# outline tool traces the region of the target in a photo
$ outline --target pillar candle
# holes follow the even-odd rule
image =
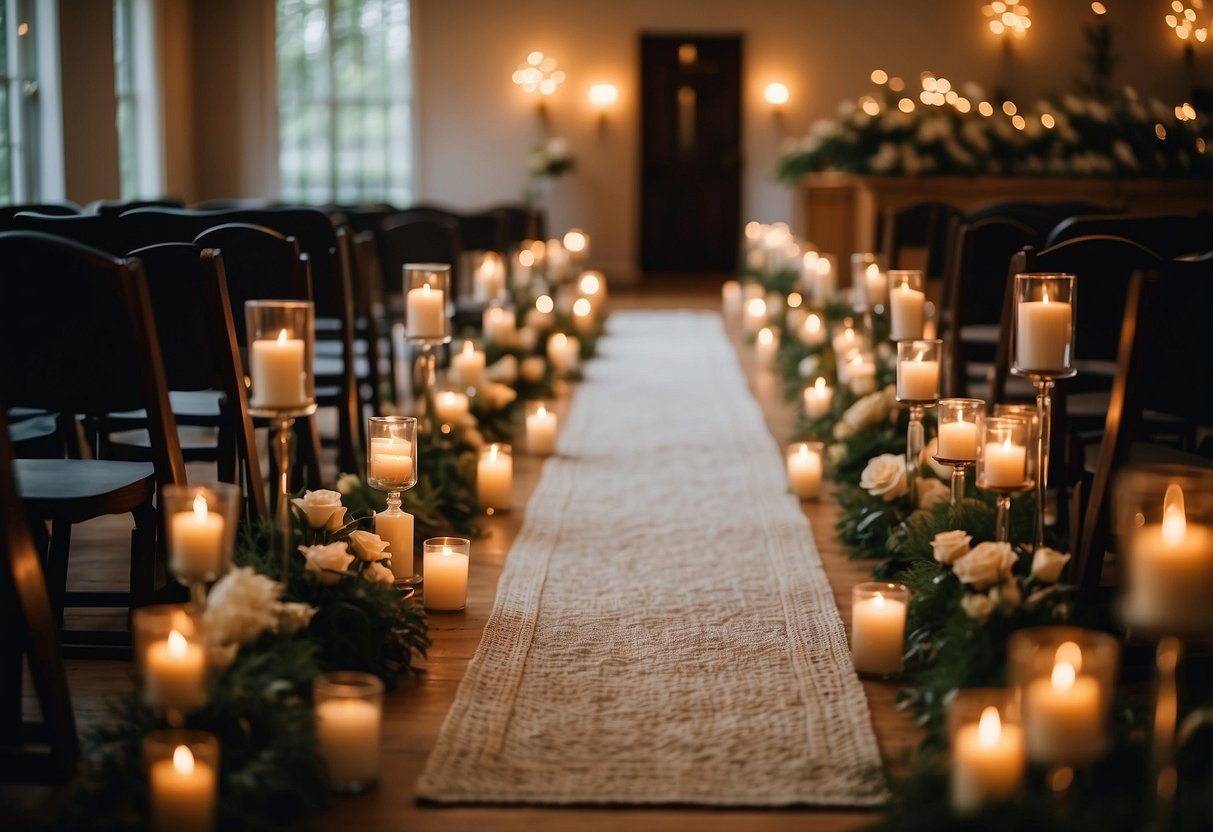
[[[734,280],[727,280],[722,286],[722,310],[726,319],[733,320],[740,316],[741,308],[741,288],[739,282]]]
[[[466,608],[469,562],[469,556],[445,546],[439,551],[426,551],[424,558],[424,604],[427,609],[439,611],[457,611]]]
[[[1072,331],[1072,304],[1048,300],[1046,295],[1043,301],[1020,302],[1017,306],[1016,365],[1021,369],[1048,372],[1064,371],[1069,365],[1069,353]]]
[[[767,324],[767,307],[765,298],[758,297],[749,299],[745,304],[743,321],[745,332],[755,334]]]
[[[957,730],[952,747],[952,806],[960,814],[970,814],[979,811],[982,807],[1004,801],[1014,794],[1022,781],[1025,767],[1023,734],[1020,726],[1002,723],[997,707],[989,706],[982,712],[979,722],[964,724]]]
[[[150,798],[149,803],[150,827],[153,832],[212,832],[215,828],[216,771],[208,761],[195,759],[188,746],[178,744],[171,759],[154,760],[149,769]]]
[[[482,317],[482,326],[485,338],[494,343],[508,346],[513,340],[516,333],[516,321],[513,310],[500,307],[489,307],[484,310]]]
[[[277,339],[257,339],[252,342],[250,354],[251,397],[250,404],[257,408],[297,408],[307,403],[305,359],[305,347],[303,339],[289,338],[286,330],[282,328]]]
[[[940,459],[956,461],[975,461],[978,455],[979,442],[977,426],[974,422],[957,421],[939,423],[937,455]]]
[[[167,709],[188,710],[205,703],[206,657],[203,645],[189,641],[181,632],[173,629],[166,639],[154,641],[149,645],[144,666],[144,692],[146,701],[152,705]]]
[[[444,291],[433,289],[427,283],[419,287],[408,291],[406,305],[407,337],[412,338],[443,338],[446,334],[446,313]]]
[[[856,395],[865,395],[874,391],[876,387],[875,374],[876,370],[874,362],[865,360],[861,353],[857,353],[846,365],[847,382],[852,392]]]
[[[490,509],[509,509],[513,468],[511,454],[495,443],[479,456],[477,472],[477,487],[478,501],[481,508]]]
[[[937,399],[939,390],[939,362],[935,360],[922,360],[920,355],[917,359],[899,362],[897,378],[897,397],[904,401],[927,401]]]
[[[896,341],[923,338],[925,293],[902,283],[890,292],[890,314],[891,330],[890,339]]]
[[[495,252],[486,252],[474,274],[474,284],[473,289],[474,299],[481,302],[488,302],[497,298],[504,291],[505,279],[504,266],[499,254]]]
[[[315,731],[320,752],[327,765],[330,780],[337,783],[368,782],[379,778],[381,706],[377,703],[363,699],[342,697],[324,700],[315,707]]]
[[[800,339],[806,346],[820,346],[824,341],[826,336],[824,326],[821,317],[815,313],[810,313],[805,320],[803,326],[798,330]]]
[[[854,665],[858,673],[879,676],[891,676],[901,672],[903,645],[907,606],[903,601],[887,598],[878,592],[875,596],[857,601],[852,605],[852,648]]]
[[[541,405],[532,413],[528,413],[526,417],[526,430],[527,446],[532,453],[540,455],[549,455],[554,452],[557,434],[557,418],[555,413]]]
[[[1028,755],[1034,762],[1051,763],[1081,762],[1091,758],[1100,749],[1102,742],[1102,713],[1099,681],[1090,675],[1081,675],[1081,649],[1072,642],[1066,642],[1058,648],[1052,672],[1049,676],[1037,678],[1028,683],[1024,699],[1024,722]]]
[[[415,575],[414,558],[414,516],[399,509],[389,510],[374,513],[375,533],[388,544],[387,550],[391,557],[389,567],[397,580],[406,580]]]
[[[223,536],[226,523],[220,514],[208,511],[206,499],[201,493],[195,497],[192,511],[178,512],[171,518],[170,541],[170,560],[174,573],[182,576],[193,577],[216,574],[220,567],[223,548]]]
[[[1027,450],[1025,446],[1013,444],[1009,436],[1003,443],[987,443],[984,448],[983,458],[984,482],[986,486],[1009,488],[1023,487],[1026,480],[1026,470]]]
[[[478,350],[472,341],[465,341],[461,350],[451,358],[451,367],[458,383],[465,387],[478,387],[483,384],[486,365],[486,356],[485,352]]]
[[[371,444],[368,477],[388,483],[403,483],[412,479],[413,475],[412,443],[395,440],[388,438],[373,438]]]
[[[816,276],[813,283],[811,295],[813,303],[820,308],[826,305],[832,300],[836,290],[836,277],[833,271],[832,263],[829,257],[823,257],[819,255],[816,260],[815,265]]]
[[[870,305],[884,305],[888,299],[888,290],[887,277],[876,263],[871,263],[866,266],[864,274],[866,295]]]
[[[764,327],[758,332],[755,343],[755,360],[758,367],[764,369],[768,369],[774,366],[779,346],[777,332],[769,327]]]
[[[1162,522],[1146,524],[1136,529],[1129,545],[1127,615],[1135,623],[1156,629],[1187,631],[1208,629],[1213,612],[1213,527],[1188,521],[1183,492],[1179,485],[1172,484],[1165,493]]]
[[[832,388],[828,386],[824,377],[818,377],[814,385],[805,389],[803,395],[806,414],[811,420],[820,418],[828,413],[831,405],[834,392]]]
[[[554,370],[559,374],[564,375],[576,369],[579,363],[580,353],[580,341],[574,336],[569,336],[563,333],[556,333],[547,342],[547,356]]]
[[[469,411],[469,401],[467,395],[460,391],[441,391],[435,399],[435,407],[438,418],[443,424],[454,425],[460,424]]]
[[[793,493],[800,499],[812,499],[818,496],[822,479],[822,462],[820,454],[813,450],[805,443],[800,443],[796,451],[787,456],[787,472],[789,484]]]

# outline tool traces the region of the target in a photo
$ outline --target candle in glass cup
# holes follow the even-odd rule
[[[389,483],[404,483],[413,479],[414,461],[412,457],[412,442],[385,437],[370,439],[369,478]]]
[[[824,377],[818,377],[812,386],[805,388],[803,395],[806,415],[811,419],[818,419],[827,414],[831,406],[834,393],[833,388],[828,386]]]
[[[446,333],[445,293],[440,289],[434,289],[427,283],[407,291],[406,307],[407,333],[408,338],[442,338]]]
[[[807,346],[820,346],[824,341],[826,336],[824,325],[820,316],[815,313],[809,313],[805,319],[803,324],[798,330],[800,340]]]
[[[501,257],[496,251],[486,251],[474,274],[474,284],[473,289],[474,299],[481,302],[490,302],[497,298],[504,292],[505,282],[505,268]]]
[[[1016,365],[1019,369],[1046,372],[1058,372],[1066,370],[1070,365],[1070,348],[1072,341],[1073,311],[1070,303],[1050,299],[1047,287],[1040,301],[1019,301],[1016,311]]]
[[[875,363],[871,356],[857,351],[845,364],[847,384],[855,395],[864,395],[874,392],[876,388],[876,370]]]
[[[154,707],[178,710],[190,710],[206,702],[206,654],[203,645],[188,638],[180,630],[172,629],[164,639],[153,641],[149,644],[144,662],[144,700]]]
[[[787,476],[791,490],[799,499],[814,499],[819,495],[822,478],[823,467],[821,454],[822,442],[802,442],[794,444],[788,448],[786,458]]]
[[[870,263],[865,266],[864,275],[865,287],[868,303],[873,306],[882,306],[887,303],[888,295],[888,288],[886,276],[877,263]]]
[[[561,375],[566,375],[578,367],[580,355],[580,342],[578,338],[562,333],[555,333],[548,341],[546,349],[549,362],[555,371]]]
[[[990,705],[983,710],[978,721],[960,725],[952,741],[952,779],[951,796],[953,808],[960,814],[972,814],[986,806],[1002,802],[1014,795],[1023,780],[1025,765],[1023,732],[1020,726],[1002,721],[998,707]]]
[[[1014,443],[1009,435],[1001,442],[987,442],[983,450],[983,464],[984,476],[982,482],[983,486],[997,488],[1022,488],[1027,482],[1027,448],[1023,445]]]
[[[744,328],[747,333],[755,334],[766,325],[768,316],[767,304],[765,299],[761,297],[756,297],[748,299],[744,306],[744,314],[743,318]]]
[[[890,339],[897,341],[923,338],[924,311],[926,299],[925,293],[921,288],[922,276],[920,271],[889,271],[889,278],[892,285],[889,295],[890,319]]]
[[[557,416],[544,402],[538,402],[528,407],[526,418],[526,430],[527,446],[531,453],[539,455],[549,455],[554,453],[557,435]]]
[[[939,361],[925,358],[929,350],[924,343],[921,349],[915,347],[913,358],[900,360],[898,364],[897,383],[897,398],[903,401],[931,401],[938,398],[939,388]]]
[[[353,792],[366,790],[379,779],[383,684],[378,678],[370,674],[351,671],[338,671],[317,676],[313,683],[316,740],[321,755],[326,763],[330,784],[334,791]]]
[[[469,412],[469,401],[467,395],[462,392],[447,390],[439,393],[435,399],[436,414],[441,422],[447,425],[459,425]]]
[[[498,442],[481,449],[477,470],[477,490],[479,506],[491,513],[496,510],[509,509],[512,484],[513,465],[510,446]]]
[[[1039,762],[1074,762],[1088,760],[1101,747],[1103,711],[1099,681],[1091,676],[1082,674],[1082,650],[1075,642],[1064,642],[1057,649],[1051,674],[1029,681],[1025,690],[1024,707],[1025,734],[1029,758]]]
[[[424,571],[425,581],[423,594],[425,607],[430,610],[453,612],[466,608],[470,552],[470,541],[460,538],[432,538],[424,542]]]
[[[1125,613],[1130,623],[1148,629],[1180,633],[1208,631],[1213,613],[1213,527],[1193,520],[1188,515],[1185,494],[1180,482],[1171,482],[1165,489],[1160,522],[1144,522],[1139,526],[1134,524],[1129,531],[1128,586]],[[1193,472],[1187,477],[1210,477],[1207,472]],[[1197,492],[1191,496],[1208,501],[1208,495]],[[1161,471],[1156,480],[1165,479],[1165,471]],[[1138,509],[1133,515],[1145,518]]]
[[[275,339],[257,339],[252,342],[250,352],[251,406],[259,408],[297,408],[307,403],[305,360],[305,344],[303,339],[290,337],[284,327]]]
[[[178,575],[190,576],[216,574],[221,567],[224,534],[226,523],[222,515],[208,510],[207,499],[199,493],[193,501],[192,510],[175,513],[171,519],[169,554],[173,572]]]
[[[755,342],[755,358],[758,368],[768,369],[774,366],[779,346],[778,332],[769,327],[763,327],[757,334]]]
[[[834,265],[836,260],[835,254],[817,253],[814,263],[815,275],[811,277],[812,282],[811,291],[811,299],[816,307],[825,307],[834,297],[837,285],[837,272]]]
[[[477,349],[475,343],[469,339],[463,342],[462,349],[453,355],[451,361],[451,369],[459,384],[465,387],[480,387],[484,382],[486,366],[486,353]]]
[[[490,306],[485,309],[482,315],[482,329],[487,340],[500,345],[509,345],[513,340],[517,330],[516,319],[512,308],[496,306]]]
[[[155,731],[143,741],[148,765],[149,790],[148,799],[149,827],[152,832],[212,832],[215,828],[215,811],[217,788],[217,742],[213,736],[194,731]],[[213,746],[213,753],[208,753],[207,745]]]
[[[979,456],[981,427],[984,421],[985,402],[978,399],[956,398],[945,398],[939,400],[938,421],[938,439],[935,455],[936,459],[954,463],[966,463],[975,462]]]
[[[856,585],[852,594],[852,652],[855,668],[860,674],[882,677],[894,676],[901,672],[903,647],[909,592],[903,585],[866,582]]]

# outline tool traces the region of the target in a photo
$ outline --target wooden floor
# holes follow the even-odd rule
[[[621,809],[574,809],[418,806],[412,791],[481,636],[510,545],[520,529],[526,503],[538,480],[542,461],[528,456],[515,456],[515,512],[488,519],[489,537],[473,543],[468,609],[464,613],[430,616],[433,645],[423,677],[392,692],[386,699],[382,782],[377,791],[358,797],[334,798],[332,811],[318,822],[322,829],[395,830],[518,830],[524,832],[577,829],[583,832],[617,829],[622,822],[639,829],[680,830],[841,830],[857,828],[874,819],[873,813],[817,810]],[[821,501],[802,504],[815,536],[842,618],[849,626],[851,585],[869,577],[869,564],[851,562],[835,539],[836,504],[827,493]],[[613,290],[611,302],[615,309],[717,308],[719,304],[719,278],[665,277],[636,291]],[[77,660],[68,662],[69,679],[80,725],[84,729],[104,718],[104,699],[130,685],[127,663]],[[125,527],[112,520],[95,524],[74,541],[72,582],[124,576]],[[864,682],[876,732],[885,761],[900,759],[904,750],[916,744],[919,737],[909,715],[895,708],[896,682]],[[4,816],[14,814],[24,822],[47,813],[58,795],[47,789],[0,787],[0,827],[8,829]],[[771,433],[781,442],[788,438],[795,412],[780,401],[778,383],[771,375],[750,373],[752,388],[763,406]],[[570,400],[566,392],[558,405],[563,416]],[[749,351],[742,349],[741,359],[749,365]]]

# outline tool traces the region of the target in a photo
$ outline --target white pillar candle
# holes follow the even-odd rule
[[[800,443],[794,452],[788,454],[786,462],[789,485],[793,493],[800,499],[813,499],[818,496],[822,479],[822,462],[820,454],[806,443]]]
[[[487,307],[484,311],[482,317],[482,328],[486,339],[500,345],[507,345],[511,344],[516,333],[516,321],[513,310],[500,307]]]
[[[276,339],[257,339],[252,342],[250,353],[251,399],[250,404],[257,408],[297,408],[307,403],[306,386],[305,347],[303,339],[289,338],[286,329],[282,329]]]
[[[813,303],[819,307],[824,306],[832,300],[836,290],[836,277],[834,273],[831,258],[818,255],[815,264],[816,273],[811,292]]]
[[[745,303],[743,321],[745,331],[750,334],[756,334],[767,322],[767,304],[764,298],[758,297],[750,299]]]
[[[509,509],[510,505],[513,467],[511,453],[495,443],[479,456],[477,472],[477,487],[478,501],[481,508],[495,510]]]
[[[576,369],[579,363],[580,353],[580,341],[574,336],[569,336],[563,333],[556,333],[548,341],[546,350],[549,362],[558,374],[564,375]]]
[[[511,261],[511,278],[514,286],[525,287],[530,283],[533,268],[535,264],[535,254],[528,248],[521,248]]]
[[[170,539],[170,562],[174,573],[181,576],[192,577],[216,574],[220,567],[223,548],[223,536],[226,524],[222,515],[209,511],[205,496],[199,494],[195,497],[192,510],[175,513],[171,520]]]
[[[504,292],[505,276],[504,265],[499,254],[490,251],[485,253],[474,274],[473,296],[475,300],[486,303],[495,299]]]
[[[833,348],[836,356],[845,357],[859,347],[861,342],[860,336],[855,328],[851,326],[846,326],[835,335],[832,341]]]
[[[368,477],[385,482],[406,482],[413,477],[413,469],[412,446],[410,442],[396,440],[389,437],[371,439]]]
[[[1102,743],[1102,712],[1099,680],[1089,675],[1081,675],[1081,649],[1074,642],[1067,642],[1058,647],[1052,672],[1048,677],[1040,677],[1029,682],[1025,693],[1024,718],[1027,752],[1031,761],[1043,763],[1074,763],[1088,760],[1098,751]]]
[[[399,580],[405,580],[413,577],[415,573],[414,562],[414,516],[399,509],[374,513],[375,533],[388,544],[387,550],[391,557],[389,565],[394,576]]]
[[[1072,304],[1048,300],[1047,293],[1043,300],[1020,302],[1017,306],[1016,365],[1021,369],[1048,372],[1064,371],[1069,365],[1069,350],[1072,332]]]
[[[893,289],[890,294],[890,306],[891,340],[895,341],[917,339],[921,339],[923,335],[925,292],[911,288],[908,284],[901,284]]]
[[[723,283],[722,288],[722,309],[724,317],[729,320],[736,320],[740,315],[742,302],[741,293],[741,287],[738,281],[732,280],[728,280]]]
[[[974,422],[955,421],[957,422],[940,422],[938,434],[937,456],[942,459],[957,461],[975,461],[978,455],[979,441],[977,426]]]
[[[425,284],[420,287],[408,290],[406,304],[407,337],[412,338],[442,338],[446,333],[446,313],[444,292]]]
[[[378,779],[380,763],[381,708],[378,703],[351,697],[340,697],[323,700],[315,707],[315,732],[320,752],[327,765],[330,780],[339,783],[370,782]]]
[[[533,308],[527,311],[526,324],[531,327],[541,331],[551,328],[554,324],[554,315],[555,303],[549,295],[540,295],[536,300]]]
[[[774,366],[779,348],[779,339],[776,331],[769,327],[764,327],[757,334],[755,344],[755,358],[758,368],[769,369]]]
[[[526,431],[527,445],[532,454],[543,455],[549,455],[554,453],[557,434],[557,418],[555,413],[547,409],[545,405],[541,405],[533,412],[526,415]]]
[[[862,353],[856,353],[846,365],[847,382],[852,392],[856,395],[865,395],[875,391],[876,387],[875,373],[876,369],[873,361],[865,360]]]
[[[891,676],[901,672],[904,633],[906,620],[907,604],[900,600],[888,598],[877,592],[873,597],[856,601],[852,607],[852,649],[854,666],[859,673],[878,676]]]
[[[798,331],[800,339],[806,346],[819,346],[824,342],[826,335],[824,325],[820,316],[815,313],[810,313],[806,318],[803,324]]]
[[[438,418],[443,423],[449,425],[457,425],[461,423],[469,411],[469,401],[467,395],[459,391],[448,391],[441,391],[435,398],[435,407]]]
[[[1026,480],[1027,449],[1024,445],[1012,444],[1010,436],[1001,443],[987,443],[984,448],[983,455],[984,485],[989,486],[1007,488],[1023,487]]]
[[[146,701],[151,705],[167,709],[189,710],[206,702],[206,656],[202,645],[188,640],[180,631],[173,629],[166,638],[154,641],[149,645],[144,665],[144,692]]]
[[[568,251],[564,247],[562,241],[557,239],[547,240],[545,255],[546,267],[548,275],[552,280],[559,281],[567,277],[571,260]]]
[[[897,385],[897,397],[904,401],[927,401],[937,399],[939,390],[939,362],[935,360],[923,360],[921,353],[913,360],[898,362]]]
[[[828,386],[824,377],[818,377],[813,386],[805,388],[803,395],[806,415],[811,419],[818,419],[827,414],[831,406],[834,393],[833,388]]]
[[[438,550],[426,550],[424,557],[424,604],[427,609],[439,611],[457,611],[466,608],[469,564],[469,556],[445,546]]]
[[[957,730],[952,747],[952,783],[951,793],[953,809],[962,814],[972,814],[987,806],[1005,801],[1016,792],[1023,778],[1025,766],[1023,734],[1020,726],[1002,723],[997,707],[990,706],[984,710],[978,722],[963,725]]]
[[[874,262],[866,266],[864,274],[866,296],[870,305],[884,305],[888,299],[888,288],[887,277]]]
[[[154,832],[211,832],[215,829],[216,771],[209,762],[195,758],[187,745],[177,745],[171,759],[153,760],[149,769],[150,798],[149,803],[150,829]]]
[[[485,352],[478,350],[472,341],[465,341],[460,352],[453,354],[451,361],[451,368],[458,384],[467,387],[478,387],[483,384],[486,365],[486,356]]]
[[[799,264],[800,268],[799,282],[801,289],[813,299],[815,295],[815,288],[817,284],[817,264],[819,257],[818,251],[808,250],[801,255]]]
[[[1130,544],[1126,614],[1134,624],[1162,630],[1200,631],[1208,629],[1213,605],[1213,527],[1188,521],[1183,492],[1179,485],[1171,484],[1165,493],[1162,522],[1143,525],[1135,530]]]

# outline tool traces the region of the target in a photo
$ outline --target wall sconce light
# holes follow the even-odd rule
[[[608,110],[614,106],[618,100],[619,94],[618,88],[614,84],[604,83],[598,83],[590,86],[588,93],[588,99],[592,108],[598,112],[598,124],[600,132],[605,132],[607,120]]]
[[[1165,21],[1174,34],[1190,48],[1193,41],[1204,43],[1208,37],[1208,24],[1198,23],[1198,11],[1202,10],[1204,3],[1200,0],[1189,0],[1185,3],[1180,0],[1173,0],[1170,7],[1170,11],[1165,15]]]
[[[772,82],[765,87],[764,94],[765,100],[777,110],[787,104],[790,98],[790,93],[788,88],[785,84],[778,82]]]
[[[1011,35],[1022,40],[1031,24],[1030,11],[1026,6],[1018,3],[1008,3],[1001,0],[996,0],[982,7],[982,14],[991,19],[988,23],[990,31],[999,36]]]
[[[512,76],[513,82],[528,93],[538,92],[542,96],[551,96],[557,89],[566,79],[565,71],[558,69],[555,59],[545,55],[540,51],[533,51],[527,56],[526,63],[519,66]]]

